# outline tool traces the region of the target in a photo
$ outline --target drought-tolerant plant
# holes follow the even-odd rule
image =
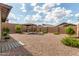
[[[9,39],[9,36],[8,35],[10,31],[8,27],[4,27],[6,28],[3,28],[2,33],[2,35],[7,42],[6,38],[7,39]]]
[[[65,32],[70,36],[75,34],[75,32],[73,28],[71,27],[73,26],[68,26],[67,28],[66,26]]]
[[[16,33],[21,33],[22,31],[21,30],[22,26],[20,25],[16,25],[15,27]]]
[[[52,34],[59,35],[59,32],[55,32]]]
[[[5,32],[9,33],[10,31],[8,27],[4,27],[6,28],[3,28],[3,32]]]
[[[48,26],[47,28],[42,30],[43,33],[48,33]]]
[[[79,49],[79,40],[77,38],[69,37],[65,37],[64,39],[63,37],[62,43],[68,46],[74,47],[78,47]]]

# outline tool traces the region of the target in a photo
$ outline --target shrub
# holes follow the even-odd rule
[[[3,32],[9,33],[10,31],[8,27],[4,27],[6,28],[3,28]]]
[[[11,38],[9,37],[7,32],[2,32],[3,38],[6,42],[7,40],[7,39]]]
[[[69,27],[66,27],[65,31],[67,34],[71,36],[71,35],[75,34],[75,32],[71,26],[67,26]]]
[[[2,35],[5,40],[6,42],[7,40],[5,39],[9,39],[9,36],[8,35],[10,31],[8,27],[4,27],[6,28],[3,28]]]
[[[48,33],[45,29],[43,32],[44,33]]]
[[[63,37],[62,43],[68,46],[74,47],[78,47],[79,49],[79,40],[75,39],[77,38],[69,37],[65,37],[64,39]]]
[[[16,33],[21,33],[21,25],[16,25],[15,27]]]
[[[3,36],[7,36],[7,32],[3,32],[2,34]]]
[[[59,35],[59,32],[54,32],[55,35]]]

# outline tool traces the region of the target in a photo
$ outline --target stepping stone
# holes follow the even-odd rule
[[[17,47],[21,46],[22,45],[17,42],[14,43],[18,46]]]
[[[5,50],[5,46],[3,44],[2,48],[2,52],[6,51]]]
[[[20,40],[19,42],[18,40],[19,44],[24,45]]]
[[[16,42],[11,43],[13,44],[16,49],[17,45],[14,43]]]
[[[7,45],[6,43],[5,48],[6,51],[9,50],[8,43]]]
[[[10,45],[12,48],[12,49],[16,47],[11,43]]]
[[[9,49],[8,50],[12,49],[11,48],[10,44],[9,43],[7,44]]]
[[[0,54],[2,51],[2,47],[0,45]]]

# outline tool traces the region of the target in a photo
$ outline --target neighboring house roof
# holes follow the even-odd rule
[[[55,27],[53,25],[47,24],[42,24],[43,27]]]
[[[1,21],[4,22],[5,22],[10,11],[12,7],[5,4],[0,3],[0,7],[1,13]]]
[[[62,23],[56,26],[69,26],[67,25],[77,26],[75,24],[67,23]]]
[[[24,24],[22,25],[29,26],[38,26],[35,24]]]

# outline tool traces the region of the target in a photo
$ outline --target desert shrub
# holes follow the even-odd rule
[[[48,31],[44,30],[43,33],[48,33]]]
[[[8,27],[4,27],[6,28],[3,28],[3,32],[5,32],[9,33],[10,31]]]
[[[78,47],[79,49],[79,40],[76,39],[78,38],[69,37],[65,37],[64,39],[63,37],[62,43],[68,46],[74,47]]]
[[[59,32],[55,32],[52,34],[59,35]]]
[[[2,34],[3,36],[7,36],[7,32],[3,32]]]
[[[15,27],[16,33],[21,33],[21,30],[22,26],[20,25],[16,25]]]
[[[5,40],[6,42],[7,40],[5,39],[9,39],[9,36],[8,35],[10,31],[8,27],[4,27],[6,28],[3,28],[2,35]]]
[[[70,36],[75,34],[75,32],[73,28],[71,27],[73,26],[69,26],[65,28],[65,32]]]

